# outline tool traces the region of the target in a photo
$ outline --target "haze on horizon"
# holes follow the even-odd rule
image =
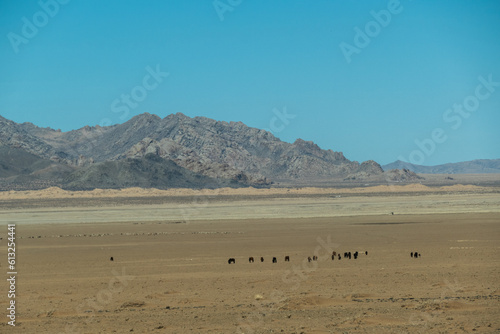
[[[147,112],[163,117],[180,111],[190,117],[201,116],[223,121],[241,121],[248,126],[267,129],[284,141],[293,142],[298,138],[315,141],[321,148],[344,152],[347,159],[361,161],[374,160],[384,165],[400,158],[423,166],[470,160],[499,158],[500,130],[500,3],[496,1],[373,1],[369,2],[339,1],[311,3],[304,1],[234,1],[220,0],[192,3],[180,1],[123,1],[117,2],[42,0],[26,2],[4,2],[0,4],[1,39],[0,46],[0,115],[16,122],[28,122],[65,131],[89,125],[105,125],[123,123],[134,116]]]

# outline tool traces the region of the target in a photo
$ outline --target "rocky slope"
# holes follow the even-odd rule
[[[402,169],[393,169],[385,172],[385,177],[386,175],[387,180],[395,182],[419,182],[420,180],[424,180],[424,177],[422,177],[418,175],[414,172],[404,168]]]
[[[392,169],[402,169],[404,168],[417,173],[428,174],[477,174],[496,173],[500,173],[500,159],[479,159],[475,160],[456,163],[451,163],[433,166],[427,166],[417,165],[397,160],[398,161],[382,166],[385,171]]]
[[[299,139],[292,143],[283,142],[267,131],[249,127],[240,122],[222,122],[203,117],[190,118],[180,113],[170,115],[162,119],[158,116],[145,113],[137,116],[124,123],[107,127],[92,127],[88,126],[73,131],[63,132],[47,128],[40,128],[30,123],[18,124],[0,117],[0,145],[10,148],[20,149],[45,161],[69,167],[59,181],[64,185],[77,187],[82,184],[101,186],[119,187],[124,186],[121,181],[103,182],[102,169],[109,169],[108,175],[115,175],[120,168],[129,168],[127,176],[142,186],[168,187],[176,183],[163,183],[160,175],[150,171],[146,175],[138,169],[130,169],[130,161],[140,161],[147,165],[152,163],[151,157],[155,156],[162,159],[153,163],[163,165],[174,162],[176,166],[196,174],[209,178],[210,182],[217,179],[220,185],[236,184],[243,185],[265,186],[271,183],[284,181],[290,183],[306,180],[362,179],[383,174],[382,168],[374,161],[360,163],[346,159],[342,153],[322,149],[312,142]],[[178,183],[196,187],[194,180]],[[145,179],[157,180],[154,182],[138,182]],[[186,177],[190,173],[180,173]],[[116,164],[122,165],[119,169]]]
[[[90,190],[96,188],[97,184],[99,188],[114,189],[118,189],[131,187],[154,188],[166,189],[167,188],[207,188],[230,187],[237,187],[243,185],[237,180],[217,180],[191,171],[181,167],[170,160],[166,160],[154,154],[150,153],[142,158],[128,158],[118,161],[106,161],[93,164],[80,168],[74,172],[67,175],[63,180],[64,188],[75,190]]]

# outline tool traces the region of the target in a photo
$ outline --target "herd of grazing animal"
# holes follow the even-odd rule
[[[352,253],[350,252],[344,252],[343,257],[345,259],[352,259],[352,256],[355,260],[359,257],[360,253],[356,251]],[[342,257],[341,254],[336,252],[337,251],[333,251],[331,257],[333,262],[336,258],[341,261]],[[421,253],[417,252],[411,252],[411,258],[419,258],[421,257]],[[307,257],[307,261],[309,262],[318,260],[318,257],[315,255],[311,257]],[[229,264],[234,264],[236,259],[232,258],[231,257],[228,261]],[[284,260],[287,262],[291,261],[290,260],[290,256],[285,256]],[[253,263],[254,262],[254,258],[253,257],[249,257],[249,263]],[[272,259],[272,263],[277,263],[277,259],[278,258],[274,257]],[[367,256],[368,255],[368,251],[364,251],[364,252],[360,252]],[[264,257],[260,257],[261,262],[264,262]]]
[[[359,252],[355,251],[354,253],[348,252],[344,252],[344,258],[349,259],[351,259],[353,256],[355,260],[359,256]],[[337,256],[338,260],[342,260],[341,253],[337,254],[337,252],[333,251],[331,256],[332,262]],[[410,258],[419,258],[421,257],[421,253],[417,252],[411,252],[410,256],[412,257]],[[318,258],[315,254],[312,258],[308,256],[307,261],[309,262],[318,260]],[[229,264],[235,264],[235,258],[229,258],[228,263]],[[290,256],[286,255],[284,259],[285,263],[290,261]],[[255,262],[254,257],[249,257],[249,263],[251,263]],[[272,259],[272,263],[277,263],[277,259],[278,258],[274,257]],[[260,261],[264,263],[264,257],[260,257]],[[114,261],[114,257],[110,257],[110,261]],[[368,255],[368,251],[363,252],[366,256]]]
[[[411,252],[411,257],[413,258],[417,258],[421,257],[421,253],[415,252]]]
[[[360,253],[356,251],[352,253],[350,252],[344,252],[343,257],[347,259],[351,259],[353,256],[355,260],[356,259],[357,259]],[[336,252],[337,251],[333,251],[331,257],[332,261],[336,259],[341,260],[342,258],[341,254]],[[309,262],[318,260],[318,256],[315,255],[311,257],[307,257],[307,261]],[[229,264],[235,264],[235,259],[231,257],[228,261]],[[286,255],[284,258],[285,263],[290,261],[290,256]],[[249,257],[249,263],[254,263],[255,261],[254,257]],[[277,257],[272,257],[272,263],[277,263]],[[264,263],[264,257],[260,257],[260,261]],[[365,251],[361,253],[363,253],[368,256],[368,251]],[[411,255],[414,256],[414,254],[412,251]],[[415,254],[417,254],[416,251]]]

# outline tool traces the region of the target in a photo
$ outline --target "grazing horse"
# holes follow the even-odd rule
[[[412,258],[414,253],[412,252],[411,252],[411,256]]]
[[[333,253],[331,257],[332,261],[335,260],[336,255],[334,254]]]
[[[338,254],[338,260],[341,260],[341,256],[342,255]]]
[[[253,257],[249,257],[249,263],[253,263],[254,262],[254,258]]]
[[[337,255],[336,251],[333,251],[332,254],[332,256],[336,256]]]
[[[368,255],[368,251],[365,251],[365,255]]]
[[[414,258],[418,258],[419,254],[418,252],[414,252]]]
[[[262,257],[260,258],[261,262],[264,262],[264,258]]]
[[[313,257],[313,261],[317,261],[318,257],[314,255]]]
[[[309,257],[307,258],[308,262],[311,262],[312,261],[311,257]]]
[[[356,258],[357,260],[358,255],[358,252],[356,251],[353,255],[355,260]]]
[[[277,258],[275,257],[273,257],[272,261],[273,263],[277,263]]]
[[[290,260],[289,256],[285,256],[285,261],[287,262],[291,261]]]
[[[235,259],[233,258],[229,258],[228,263],[229,264],[233,263],[234,265],[235,263]]]
[[[114,258],[112,257],[110,257],[110,261],[114,261]]]

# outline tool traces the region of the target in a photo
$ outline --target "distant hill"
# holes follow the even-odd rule
[[[224,122],[202,117],[191,118],[179,113],[162,118],[145,112],[124,123],[106,127],[89,126],[66,132],[49,128],[42,128],[30,123],[19,124],[0,116],[0,190],[38,189],[55,186],[67,189],[120,188],[128,187],[185,188],[241,187],[245,186],[268,187],[273,184],[283,186],[333,185],[338,186],[362,186],[374,184],[427,182],[437,184],[455,182],[453,178],[432,179],[421,174],[451,174],[500,173],[500,160],[476,160],[467,162],[428,167],[409,164],[399,161],[382,167],[375,161],[356,162],[348,160],[342,152],[322,149],[313,142],[299,139],[292,143],[283,142],[267,131],[247,126],[240,122]]]
[[[0,178],[6,178],[21,175],[28,175],[36,171],[46,168],[51,165],[51,161],[46,159],[41,158],[22,149],[0,145]]]
[[[20,189],[38,188],[48,183],[66,188],[78,189],[98,187],[116,188],[134,186],[163,188],[178,187],[234,186],[268,186],[274,182],[283,182],[287,184],[321,183],[336,180],[362,183],[375,177],[383,178],[383,171],[380,165],[373,161],[359,162],[347,160],[341,152],[322,149],[312,142],[298,139],[293,143],[283,142],[267,131],[249,127],[240,122],[222,122],[203,117],[191,118],[179,113],[162,118],[146,113],[134,117],[125,123],[106,127],[90,126],[67,132],[46,128],[41,128],[29,123],[18,124],[0,116],[0,143],[5,149],[0,154],[0,162],[3,169],[0,176],[0,189]]]
[[[129,158],[117,161],[108,161],[92,164],[81,168],[67,175],[63,180],[64,188],[70,190],[90,190],[97,188],[117,189],[131,187],[154,188],[207,188],[230,187],[241,186],[237,180],[219,180],[195,173],[179,166],[170,160],[166,160],[153,154],[147,154],[143,158],[137,159]]]
[[[407,169],[416,173],[425,174],[477,174],[496,173],[500,173],[500,159],[479,159],[470,161],[455,163],[450,163],[433,166],[425,166],[417,165],[397,160],[398,161],[382,166],[385,172],[392,169]]]

